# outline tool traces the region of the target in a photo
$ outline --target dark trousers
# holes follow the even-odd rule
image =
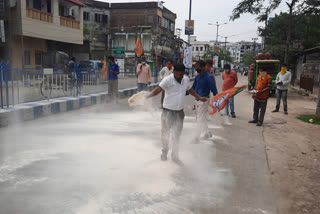
[[[161,117],[161,133],[162,149],[163,153],[167,154],[169,149],[169,143],[170,135],[172,135],[171,138],[173,142],[172,143],[172,157],[177,158],[178,158],[179,148],[179,139],[182,132],[183,127],[183,123],[185,115],[183,110],[179,111],[175,111],[169,110],[164,108]]]
[[[282,97],[284,109],[284,112],[287,112],[287,96],[288,92],[287,88],[286,90],[283,90],[277,89],[277,93],[276,95],[277,97],[276,110],[278,110],[279,112],[281,99]]]
[[[267,99],[265,100],[261,100],[255,99],[254,102],[254,110],[253,119],[256,121],[261,121],[259,122],[263,123],[266,110],[267,106]],[[260,109],[260,113],[259,115],[259,111]]]

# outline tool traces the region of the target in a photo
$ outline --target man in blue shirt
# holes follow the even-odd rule
[[[108,59],[109,64],[107,77],[108,83],[108,94],[111,99],[112,100],[116,100],[118,96],[118,76],[120,72],[119,71],[119,67],[115,62],[115,60],[113,56],[109,56]]]
[[[209,72],[210,71],[207,72],[205,68],[206,64],[203,60],[201,60],[197,62],[195,67],[198,73],[196,77],[192,87],[200,97],[204,97],[208,98],[210,97],[210,91],[212,92],[214,96],[218,93],[214,80],[212,76]],[[198,100],[195,101],[196,111],[196,117],[198,125],[197,124],[198,132],[199,134],[195,140],[197,141],[200,139],[206,139],[212,137],[212,134],[209,132],[208,127],[207,120],[209,103],[209,99],[205,102],[202,102]]]

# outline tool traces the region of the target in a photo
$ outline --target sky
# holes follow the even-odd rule
[[[228,42],[235,42],[243,40],[248,41],[252,41],[252,38],[258,38],[258,42],[261,42],[261,38],[257,35],[257,26],[263,26],[262,22],[258,24],[255,20],[256,16],[248,14],[243,15],[238,19],[234,21],[229,21],[232,11],[241,0],[192,0],[192,10],[191,19],[195,19],[195,32],[194,36],[197,36],[197,41],[205,41],[216,40],[217,28],[215,25],[208,25],[208,23],[228,23],[219,27],[219,41],[225,41],[226,36]],[[187,36],[184,35],[185,20],[189,18],[189,0],[164,0],[164,6],[173,12],[177,14],[176,27],[182,29],[181,36],[183,39],[187,40]],[[138,2],[155,1],[153,0],[98,0],[111,3],[126,2]],[[277,14],[281,11],[285,12],[288,9],[283,1],[279,8],[272,13],[269,17],[273,17],[276,12]]]

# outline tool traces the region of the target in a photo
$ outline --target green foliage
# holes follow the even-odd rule
[[[205,60],[214,58],[212,57],[214,56],[218,56],[219,58],[219,65],[221,62],[221,60],[225,60],[225,62],[232,62],[232,60],[231,53],[227,50],[223,49],[219,49],[218,53],[215,52],[213,48],[214,47],[209,47],[207,51],[204,55],[203,58]]]
[[[83,33],[84,35],[88,35],[89,34],[89,30],[88,27],[84,26],[83,29]]]
[[[317,115],[300,115],[302,116],[298,116],[297,119],[301,120],[308,123],[312,123],[310,121],[311,118],[313,120],[312,124],[316,124],[320,125],[320,119],[315,116]]]
[[[245,53],[243,57],[243,60],[242,61],[244,65],[249,67],[251,63],[255,60],[255,54],[250,52],[251,53]]]

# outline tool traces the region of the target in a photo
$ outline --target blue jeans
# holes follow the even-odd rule
[[[230,107],[231,115],[235,115],[234,108],[234,97],[233,97],[229,99],[225,107],[225,111],[226,115],[229,115],[229,105]]]
[[[281,97],[283,101],[284,111],[285,112],[287,112],[288,108],[287,110],[287,96],[288,92],[287,88],[286,90],[283,90],[277,89],[277,99],[276,110],[279,111],[280,107]]]
[[[138,85],[138,92],[144,91],[148,91],[148,84],[140,83],[138,83],[137,87]]]

